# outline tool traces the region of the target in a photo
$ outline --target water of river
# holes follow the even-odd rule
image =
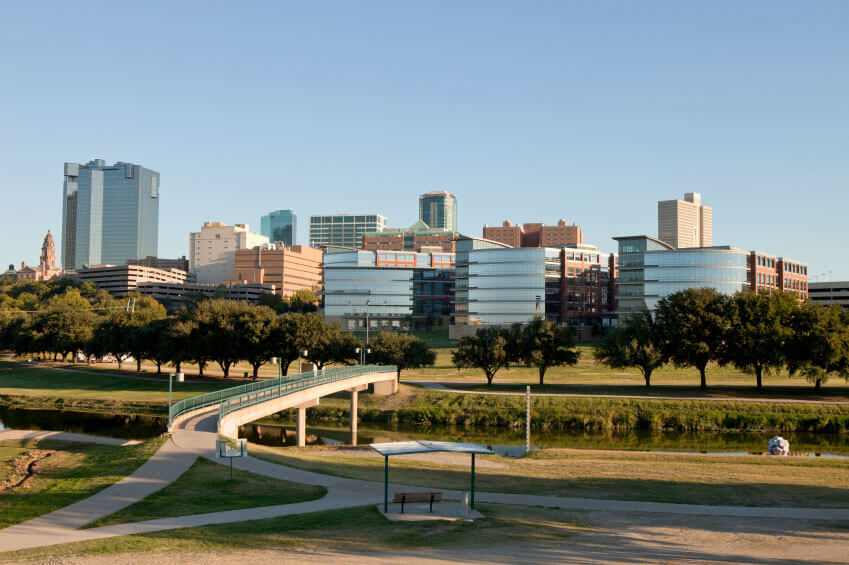
[[[772,433],[746,432],[708,432],[590,431],[560,431],[556,432],[534,431],[530,439],[533,446],[544,448],[562,447],[566,448],[721,453],[738,453],[763,452]],[[162,417],[60,410],[33,410],[0,406],[0,429],[7,428],[64,431],[133,439],[148,439],[159,435],[166,429],[167,419]],[[524,430],[438,426],[422,427],[385,425],[377,426],[360,423],[357,444],[364,445],[373,442],[419,439],[471,442],[492,446],[504,454],[520,454],[525,443]],[[782,434],[790,443],[792,451],[824,456],[849,456],[849,435],[795,433],[789,432]],[[239,435],[255,443],[277,446],[294,445],[294,426],[255,423],[240,427]],[[316,425],[307,428],[309,444],[333,444],[350,442],[350,434],[346,426]]]

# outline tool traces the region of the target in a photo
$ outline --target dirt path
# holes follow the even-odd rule
[[[6,491],[17,488],[28,488],[31,484],[36,476],[41,472],[44,461],[56,452],[52,450],[31,450],[14,459],[11,463],[12,469],[9,477],[4,481],[0,483],[0,492]]]
[[[110,565],[115,564],[170,565],[202,562],[206,565],[227,565],[240,562],[256,564],[273,563],[316,565],[330,563],[361,565],[406,563],[411,564],[487,563],[506,564],[520,563],[535,564],[559,563],[582,564],[621,563],[679,563],[694,564],[717,563],[849,563],[849,528],[828,527],[820,523],[794,520],[768,520],[755,522],[743,519],[695,517],[682,521],[669,516],[642,514],[624,516],[608,513],[577,513],[576,517],[595,526],[593,531],[557,543],[484,546],[467,545],[447,548],[379,552],[364,554],[286,548],[230,552],[134,553],[52,559],[53,564]]]

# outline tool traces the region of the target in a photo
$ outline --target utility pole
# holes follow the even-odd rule
[[[531,419],[530,405],[531,407],[531,387],[528,385],[526,388],[526,455],[530,450]]]

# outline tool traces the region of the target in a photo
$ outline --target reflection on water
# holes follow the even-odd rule
[[[713,432],[603,431],[583,431],[533,432],[531,438],[531,446],[542,448],[602,449],[741,454],[765,452],[768,440],[776,434],[764,432]],[[423,427],[390,425],[378,426],[360,424],[356,441],[362,446],[373,442],[400,441],[418,439],[469,442],[487,445],[512,454],[522,453],[525,442],[524,431],[511,429],[438,426]],[[849,455],[849,435],[798,433],[789,432],[780,434],[788,440],[794,453],[810,453],[816,455]],[[249,424],[240,427],[239,436],[247,438],[251,442],[274,446],[295,445],[294,426],[270,424]],[[350,433],[347,427],[321,424],[307,427],[307,444],[350,443]]]
[[[124,414],[117,414],[64,410],[35,410],[0,406],[0,429],[7,428],[72,432],[128,439],[149,439],[160,435],[167,427],[167,418],[161,417]]]

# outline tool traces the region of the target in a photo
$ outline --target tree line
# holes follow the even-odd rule
[[[795,294],[777,291],[770,293],[739,292],[731,296],[723,295],[710,288],[681,290],[660,300],[654,313],[644,312],[627,318],[595,348],[595,357],[602,363],[613,368],[639,368],[644,378],[646,387],[650,386],[652,372],[668,363],[676,367],[692,367],[699,371],[701,388],[707,388],[707,367],[711,362],[721,366],[730,365],[755,376],[757,389],[763,389],[763,376],[783,369],[807,379],[818,390],[833,375],[849,380],[849,313],[843,313],[838,305],[828,307],[810,302],[800,305]]]
[[[356,349],[365,347],[353,334],[342,333],[339,324],[329,324],[316,312],[292,310],[297,301],[289,300],[282,315],[267,306],[222,299],[203,300],[170,314],[153,298],[137,296],[119,300],[102,291],[71,284],[28,283],[13,285],[0,284],[0,349],[14,351],[18,356],[33,355],[74,360],[80,353],[87,361],[112,355],[121,369],[124,360],[134,358],[138,372],[144,359],[155,363],[158,374],[167,363],[180,372],[183,364],[196,364],[202,377],[208,364],[217,363],[226,378],[236,363],[244,360],[252,366],[255,379],[260,368],[274,357],[280,359],[282,374],[287,374],[289,364],[298,358],[300,351],[308,350],[307,359],[320,369],[332,364],[352,365],[360,361]],[[434,364],[435,354],[420,339],[404,334],[380,333],[369,344],[368,362],[398,366],[399,378],[401,370]],[[308,301],[301,299],[305,310],[313,309]]]

